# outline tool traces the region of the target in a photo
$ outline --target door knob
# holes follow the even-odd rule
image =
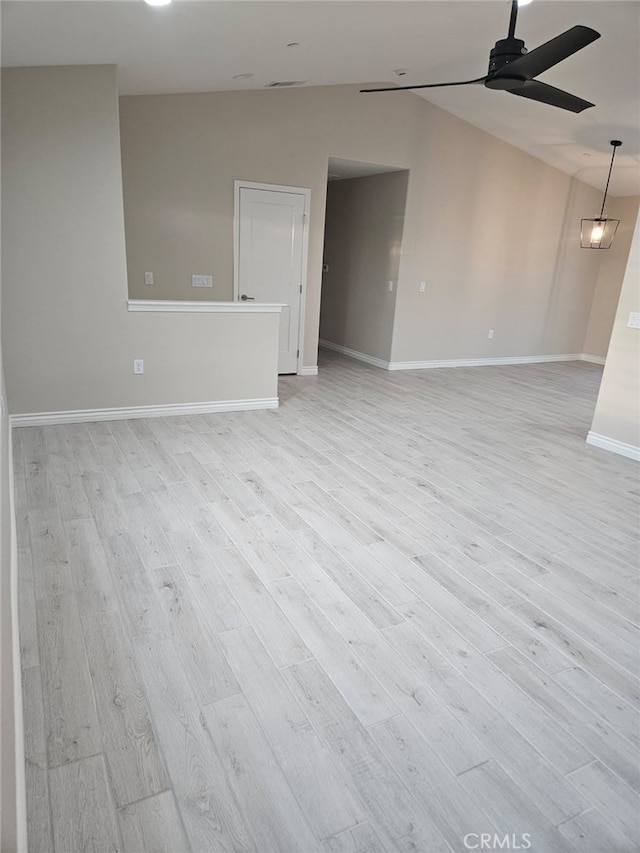
[[[242,301],[255,300],[255,297],[251,297],[245,294],[242,294],[241,297],[240,297]]]

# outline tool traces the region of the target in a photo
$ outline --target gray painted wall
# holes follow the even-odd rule
[[[6,377],[11,414],[222,401],[277,397],[278,314],[139,314],[127,312],[127,287],[116,73],[115,66],[5,69],[2,76],[3,332]],[[133,358],[145,359],[145,375],[133,376]]]
[[[320,323],[320,339],[387,361],[390,359],[394,313],[408,179],[408,172],[403,171],[330,182],[327,189],[324,261],[330,269],[323,272]],[[389,280],[394,290],[389,291]]]
[[[120,104],[127,255],[130,293],[140,298],[231,298],[233,275],[233,179],[307,187],[311,189],[308,278],[305,313],[304,365],[315,365],[319,324],[327,169],[330,157],[385,165],[410,170],[393,330],[392,361],[582,353],[601,258],[579,248],[580,219],[599,209],[601,193],[407,92],[362,96],[354,85],[280,90],[121,97]],[[191,273],[211,273],[216,286],[207,294],[190,286]],[[158,273],[157,286],[144,286],[144,271]],[[419,281],[427,281],[426,293],[419,294]]]

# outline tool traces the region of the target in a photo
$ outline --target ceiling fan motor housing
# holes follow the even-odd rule
[[[489,78],[485,82],[486,87],[494,89],[512,89],[520,83],[524,83],[526,79],[518,76],[510,77],[505,76],[492,79],[494,74],[504,68],[510,63],[527,53],[524,41],[513,36],[497,41],[491,52],[488,73]]]

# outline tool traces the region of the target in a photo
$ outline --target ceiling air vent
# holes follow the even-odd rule
[[[297,86],[302,85],[308,81],[275,81],[266,85],[265,88],[276,88]]]

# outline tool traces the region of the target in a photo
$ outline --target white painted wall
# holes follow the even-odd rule
[[[640,330],[628,327],[629,312],[640,312],[640,217],[636,223],[609,346],[601,385],[589,438],[590,442],[633,457],[640,460]]]
[[[19,682],[14,671],[14,632],[16,627],[13,623],[12,600],[13,573],[12,568],[12,526],[10,514],[10,481],[9,477],[10,455],[9,450],[10,432],[7,414],[3,412],[0,416],[0,851],[12,853],[18,849],[18,833],[16,761],[16,721],[14,712],[16,693],[19,689]],[[5,396],[4,374],[2,368],[2,343],[0,338],[0,380],[1,394]]]
[[[595,250],[600,257],[599,271],[588,323],[583,350],[585,354],[605,358],[608,349],[633,235],[640,201],[639,197],[626,197],[622,198],[608,198],[606,215],[621,220],[613,243],[609,250]],[[592,213],[591,218],[598,215],[599,209]]]

